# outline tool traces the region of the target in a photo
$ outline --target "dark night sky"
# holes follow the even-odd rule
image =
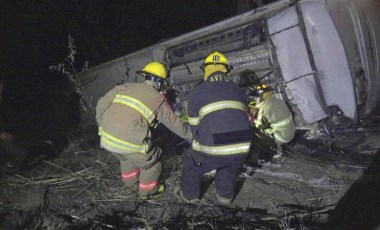
[[[85,60],[89,61],[90,65],[95,65],[126,54],[157,42],[161,40],[179,35],[232,16],[236,11],[236,3],[232,1],[109,1],[51,1],[47,0],[37,1],[16,1],[8,0],[3,2],[0,10],[1,16],[1,27],[3,32],[1,37],[2,78],[24,78],[29,79],[33,76],[44,77],[51,74],[45,72],[48,66],[61,62],[67,54],[67,35],[71,33],[78,49],[78,63]],[[123,5],[119,2],[131,2]]]
[[[56,135],[60,126],[69,127],[78,122],[77,97],[67,90],[72,86],[69,81],[58,72],[49,70],[49,66],[63,62],[68,53],[68,35],[72,35],[77,51],[75,63],[77,71],[81,69],[85,61],[89,61],[90,67],[119,57],[159,42],[223,20],[237,14],[237,2],[229,0],[185,1],[167,0],[163,1],[153,0],[136,1],[116,0],[112,1],[86,0],[71,1],[63,0],[32,0],[28,1],[2,0],[0,4],[0,24],[1,32],[0,41],[1,71],[0,80],[5,81],[5,88],[2,110],[6,111],[4,116],[10,131],[17,136],[44,138]],[[253,4],[253,0],[244,0],[244,4]]]
[[[166,39],[177,36],[219,21],[232,16],[236,13],[236,2],[227,0],[223,1],[214,0],[206,1],[157,1],[153,0],[145,1],[74,1],[54,0],[24,1],[4,0],[0,3],[1,49],[1,78],[6,84],[4,96],[3,110],[7,111],[5,117],[10,130],[17,136],[35,135],[34,132],[47,136],[57,131],[54,127],[71,125],[71,120],[77,120],[76,111],[66,114],[68,107],[73,107],[72,97],[67,97],[68,81],[59,73],[49,70],[49,66],[61,63],[68,54],[68,33],[72,36],[78,51],[76,63],[79,70],[85,61],[89,61],[90,66],[98,64],[140,49]]]

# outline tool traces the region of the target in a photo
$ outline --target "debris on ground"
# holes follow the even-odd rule
[[[334,135],[335,141],[331,146],[323,146],[299,140],[286,145],[280,158],[261,164],[245,165],[239,176],[237,188],[238,192],[232,204],[227,207],[215,205],[213,201],[213,173],[205,175],[202,186],[202,200],[197,204],[183,204],[173,196],[174,187],[179,183],[182,169],[181,153],[187,149],[185,145],[176,145],[179,141],[172,135],[167,135],[171,140],[164,148],[162,180],[166,183],[167,191],[160,197],[154,200],[142,201],[137,196],[137,185],[125,187],[120,180],[119,163],[111,154],[97,147],[96,140],[79,139],[73,142],[55,158],[35,156],[32,167],[21,168],[17,166],[9,167],[6,162],[1,162],[1,181],[0,194],[2,199],[0,207],[0,229],[7,229],[159,229],[215,229],[228,228],[251,229],[282,229],[301,228],[324,229],[328,217],[353,184],[360,179],[379,149],[379,130],[367,130]]]

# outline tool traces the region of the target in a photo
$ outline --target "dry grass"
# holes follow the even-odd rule
[[[317,222],[319,215],[324,213],[328,210],[295,210],[291,213],[283,216],[275,216],[252,210],[243,210],[237,207],[233,208],[215,206],[211,201],[205,201],[198,205],[182,204],[177,201],[169,191],[157,200],[142,201],[137,198],[137,184],[132,186],[123,186],[119,177],[119,163],[114,157],[104,150],[88,146],[88,141],[83,139],[76,139],[71,141],[65,150],[61,153],[59,157],[51,161],[42,161],[42,164],[26,174],[19,173],[5,177],[2,181],[4,185],[28,191],[46,188],[46,197],[44,203],[35,209],[27,211],[21,216],[19,227],[42,226],[51,227],[53,223],[63,228],[72,227],[90,229],[127,229],[131,226],[138,226],[144,229],[306,229]],[[168,187],[172,189],[179,180],[181,173],[181,157],[174,153],[164,155],[163,176]],[[51,205],[58,196],[64,196],[67,203],[62,203],[61,208]]]

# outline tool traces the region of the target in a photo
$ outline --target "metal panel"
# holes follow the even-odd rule
[[[325,112],[318,92],[317,85],[313,77],[314,72],[310,63],[309,56],[301,30],[296,21],[297,15],[295,7],[292,7],[285,10],[279,14],[273,17],[268,20],[268,25],[272,40],[276,48],[277,57],[288,91],[292,98],[290,102],[298,106],[306,122],[311,123],[315,122],[324,118],[328,115]]]
[[[379,106],[380,98],[380,10],[380,1],[376,0],[326,0],[328,9],[332,19],[340,35],[347,57],[352,76],[355,77],[357,91],[356,94],[358,104],[365,103],[364,112],[366,116]]]
[[[317,74],[319,83],[321,87],[326,104],[330,106],[335,105],[339,107],[347,117],[354,119],[356,118],[356,104],[354,87],[345,52],[342,43],[333,23],[323,3],[315,1],[300,2],[300,8],[302,12],[304,25],[305,25],[307,38],[310,46],[318,74]]]
[[[136,74],[136,71],[142,69],[147,62],[153,61],[154,54],[152,50],[148,49],[143,52],[137,52],[132,55],[121,58],[116,59],[110,62],[105,63],[99,66],[81,74],[81,78],[83,82],[89,81],[90,83],[84,85],[85,92],[90,100],[92,105],[95,106],[100,97],[101,97],[108,91],[117,85],[122,84],[126,82],[142,82],[144,78]]]

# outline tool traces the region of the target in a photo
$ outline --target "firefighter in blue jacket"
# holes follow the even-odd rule
[[[223,205],[228,205],[232,203],[235,194],[234,189],[237,179],[237,175],[241,168],[249,152],[252,137],[252,129],[247,115],[246,108],[247,102],[243,91],[230,79],[228,74],[233,67],[228,64],[226,56],[218,52],[212,52],[205,60],[201,67],[204,72],[204,82],[191,91],[188,102],[188,121],[193,135],[192,148],[183,155],[183,168],[181,185],[175,188],[174,193],[177,197],[188,203],[194,203],[199,201],[202,175],[216,169],[214,197],[217,202]]]

